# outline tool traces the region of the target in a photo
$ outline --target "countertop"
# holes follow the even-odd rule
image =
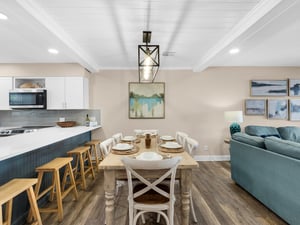
[[[91,131],[96,130],[102,126],[89,127],[83,126],[77,126],[73,127],[63,128],[57,126],[55,127],[45,128],[37,130],[36,132],[26,133],[5,137],[0,137],[0,161],[22,154],[54,143],[61,141],[80,134]]]

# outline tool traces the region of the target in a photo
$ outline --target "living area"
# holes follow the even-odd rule
[[[184,215],[188,224],[215,225],[273,225],[300,224],[299,174],[300,146],[300,94],[294,90],[300,88],[299,39],[299,17],[300,1],[293,0],[205,1],[167,0],[161,1],[145,0],[85,1],[7,0],[0,3],[1,46],[0,61],[0,127],[9,127],[22,122],[35,123],[50,122],[55,125],[58,120],[73,119],[85,129],[92,129],[85,126],[86,114],[98,121],[99,127],[90,133],[73,138],[77,146],[92,139],[100,143],[118,132],[134,136],[134,129],[158,129],[158,136],[174,136],[177,131],[186,132],[200,144],[190,155],[199,167],[194,169],[186,180],[192,181],[191,190],[197,223],[191,213]],[[63,202],[64,220],[59,223],[55,214],[41,214],[43,225],[63,224],[68,225],[118,224],[129,225],[128,185],[121,185],[116,194],[107,194],[107,177],[101,168],[94,181],[88,178],[86,190],[80,189],[77,203],[67,195]],[[163,86],[162,98],[164,105],[160,104],[161,116],[156,118],[154,110],[148,110],[147,114],[140,114],[133,109],[131,84],[142,85],[140,74],[146,74],[148,68],[143,68],[138,51],[141,43],[151,44],[144,35],[152,31],[152,44],[160,44],[160,61],[153,63],[160,68],[152,80],[145,83]],[[16,88],[16,80],[39,80],[44,79],[50,104],[44,109],[9,109],[9,91]],[[186,212],[193,212],[186,206],[190,204],[188,195],[182,196],[182,186],[176,183],[174,225],[182,225],[182,207]],[[2,169],[2,174],[21,176],[21,172],[15,169],[14,165],[33,164],[25,156],[23,162],[3,164],[8,172]],[[74,147],[70,140],[51,147],[43,146],[50,152],[69,150]],[[156,214],[148,214],[145,225],[165,225],[163,218],[158,223]],[[224,118],[224,112],[241,111],[242,118],[232,121]],[[71,95],[81,107],[69,108],[65,99]],[[231,135],[230,124],[238,121],[241,131]],[[30,155],[40,164],[42,156],[50,161],[46,153],[38,157]],[[262,94],[252,89],[264,86],[268,91]],[[13,213],[28,217],[26,213],[12,209]],[[23,148],[29,140],[23,139],[18,145]],[[36,177],[35,168],[31,169],[29,178]],[[112,214],[107,213],[113,204],[116,210]],[[145,56],[152,52],[146,48]],[[81,80],[79,88],[75,80]],[[62,133],[69,128],[61,128]],[[71,87],[72,93],[65,87]],[[280,86],[279,90],[271,87]]]

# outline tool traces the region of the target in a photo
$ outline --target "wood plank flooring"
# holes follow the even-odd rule
[[[287,224],[258,201],[231,180],[230,173],[230,162],[199,162],[199,169],[195,170],[193,174],[193,197],[195,210],[197,215],[198,223],[193,223],[192,218],[189,224],[214,225],[282,225]],[[105,211],[105,202],[103,186],[103,173],[97,173],[96,181],[88,180],[88,187],[87,191],[82,191],[79,186],[79,199],[77,202],[72,200],[72,195],[68,196],[64,199],[64,219],[60,224],[57,220],[56,214],[41,214],[44,225],[104,225],[105,221],[104,217]],[[119,189],[116,202],[115,225],[128,225],[128,211],[127,196],[127,183]],[[178,191],[175,207],[175,216],[174,225],[181,225],[180,208],[180,197]],[[157,215],[151,214],[147,220],[146,225],[158,225],[155,220]],[[159,225],[164,225],[163,218]]]

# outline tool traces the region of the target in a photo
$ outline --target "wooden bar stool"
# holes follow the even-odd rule
[[[99,172],[99,170],[98,166],[102,160],[103,158],[101,154],[100,148],[99,144],[100,146],[100,140],[92,140],[90,141],[86,143],[85,142],[85,146],[89,146],[90,148],[90,152],[92,160],[92,162],[94,165],[95,170],[98,172]]]
[[[62,201],[70,191],[73,191],[74,198],[77,200],[78,198],[78,194],[74,177],[72,169],[71,162],[74,159],[71,157],[63,157],[61,158],[57,158],[41,166],[36,168],[36,170],[38,173],[38,182],[35,188],[35,195],[37,199],[39,199],[50,191],[50,201],[53,201],[54,197],[54,194],[56,194],[57,208],[40,208],[40,212],[51,212],[49,213],[58,212],[58,221],[62,222],[63,218],[63,208]],[[51,186],[50,186],[40,193],[40,189],[44,173],[47,172],[52,173],[52,182]],[[59,171],[61,168],[65,168],[62,184],[60,181],[60,176]],[[70,184],[65,191],[66,180],[68,176],[70,180]]]
[[[11,225],[12,210],[13,198],[26,190],[29,201],[34,221],[32,224],[37,224],[42,225],[42,223],[38,207],[36,198],[32,186],[36,184],[38,180],[39,179],[23,178],[25,179],[19,178],[12,180],[5,184],[1,186],[0,187],[0,224],[7,225]],[[2,211],[2,205],[6,204],[5,211],[4,221],[3,222]]]
[[[86,190],[87,184],[86,186],[86,181],[85,176],[90,174],[91,173],[93,179],[95,179],[95,175],[94,173],[93,166],[90,153],[90,147],[88,146],[80,146],[82,147],[78,147],[66,153],[70,156],[74,156],[76,159],[76,163],[74,168],[73,169],[75,179],[77,179],[78,171],[79,170],[80,175],[80,179],[79,183],[81,183],[83,189]],[[86,167],[85,165],[86,162]]]

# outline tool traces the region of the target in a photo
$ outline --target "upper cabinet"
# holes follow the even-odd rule
[[[88,79],[83,77],[45,77],[45,87],[47,91],[47,109],[87,109],[89,106],[89,90]]]
[[[33,88],[45,88],[45,78],[25,77],[27,78],[21,77],[15,77],[14,80],[14,89],[18,89]]]
[[[0,77],[0,110],[5,110],[10,109],[9,104],[9,90],[13,89],[13,78],[11,77]]]

